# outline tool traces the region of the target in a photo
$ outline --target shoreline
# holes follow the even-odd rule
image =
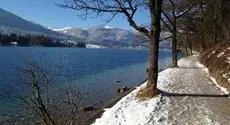
[[[96,119],[100,118],[103,114],[105,111],[105,109],[110,108],[111,108],[118,102],[123,98],[129,94],[142,85],[147,82],[147,78],[144,79],[146,80],[144,80],[135,86],[133,87],[131,87],[131,89],[123,93],[118,95],[114,98],[112,99],[108,102],[102,106],[96,111],[94,112],[92,116],[90,116],[87,120],[86,119],[82,125],[90,125],[94,123]],[[164,69],[159,69],[158,73],[159,73],[165,70],[169,69],[168,65],[167,67],[163,68]],[[183,56],[182,58],[184,58]]]
[[[85,121],[82,125],[90,125],[94,123],[97,118],[100,118],[105,111],[104,109],[110,108],[112,107],[119,101],[124,97],[131,93],[132,91],[136,89],[136,87],[138,87],[143,84],[148,80],[146,79],[139,84],[134,87],[131,87],[131,89],[123,93],[118,95],[114,98],[112,99],[107,103],[101,107],[96,111],[86,120]]]
[[[118,95],[114,98],[112,99],[107,103],[101,107],[96,111],[95,111],[93,115],[88,118],[82,125],[90,125],[94,123],[96,119],[100,118],[105,111],[105,109],[110,108],[112,107],[124,97],[131,93],[132,92],[138,87],[139,87],[145,83],[147,82],[147,78],[144,79],[146,80],[144,80],[137,85],[133,87],[131,87],[131,89],[123,93]],[[157,73],[159,73],[169,68],[167,67],[163,69],[159,69],[159,72]]]

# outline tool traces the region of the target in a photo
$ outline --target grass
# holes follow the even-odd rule
[[[159,90],[153,91],[148,89],[151,89],[146,87],[144,88],[143,88],[140,90],[139,91],[136,96],[136,98],[137,98],[144,101],[155,97],[160,94]]]

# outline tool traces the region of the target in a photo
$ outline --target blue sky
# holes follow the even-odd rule
[[[55,3],[65,0],[1,0],[0,3],[0,8],[1,8],[8,11],[13,13],[27,20],[33,21],[46,27],[59,28],[70,26],[71,27],[90,27],[105,24],[105,18],[93,19],[82,20],[82,19],[77,17],[77,12],[73,10],[61,8],[55,5]],[[131,29],[129,25],[123,16],[117,16],[113,21],[106,25],[108,25],[114,27],[122,28],[127,29]],[[148,22],[147,17],[148,17],[146,12],[138,12],[137,16],[134,18],[136,19],[138,23],[145,24]]]

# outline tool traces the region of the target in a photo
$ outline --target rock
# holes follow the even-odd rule
[[[98,110],[92,106],[90,106],[83,108],[84,113],[85,112]]]
[[[118,80],[113,81],[116,83],[120,83],[122,81]]]
[[[121,94],[126,92],[127,91],[131,89],[132,88],[130,88],[126,86],[127,87],[119,88],[117,89],[117,93]]]

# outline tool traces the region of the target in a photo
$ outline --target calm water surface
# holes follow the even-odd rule
[[[87,94],[84,100],[85,103],[94,103],[100,101],[107,102],[116,96],[116,88],[127,86],[132,86],[140,84],[146,77],[146,72],[148,57],[148,51],[146,50],[113,49],[91,49],[69,48],[50,48],[28,47],[30,48],[22,47],[0,47],[0,112],[0,116],[13,111],[12,105],[15,105],[15,102],[13,98],[17,84],[20,75],[17,67],[23,67],[25,63],[24,59],[30,55],[38,64],[43,64],[56,74],[55,80],[53,82],[54,86],[63,86],[69,83],[75,84],[79,87],[83,89]],[[166,67],[171,61],[171,53],[168,51],[160,51],[160,59],[159,63],[161,68]],[[114,82],[116,81],[121,81],[118,83]]]

